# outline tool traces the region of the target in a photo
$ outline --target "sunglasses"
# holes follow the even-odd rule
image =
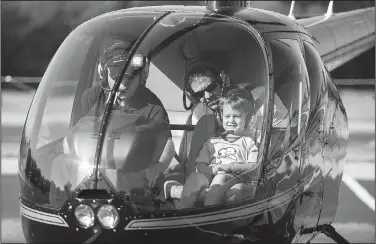
[[[215,82],[213,82],[203,90],[202,91],[194,92],[193,95],[194,96],[197,98],[201,98],[204,97],[206,91],[207,92],[211,92],[217,88],[218,84]]]

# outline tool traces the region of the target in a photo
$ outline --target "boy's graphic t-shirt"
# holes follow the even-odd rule
[[[252,138],[246,136],[242,136],[237,139],[233,140],[227,140],[221,137],[213,137],[208,139],[204,144],[195,162],[200,162],[207,163],[212,166],[216,164],[227,164],[244,162],[245,163],[256,163],[257,158],[258,150]]]

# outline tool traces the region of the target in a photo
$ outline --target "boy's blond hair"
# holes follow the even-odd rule
[[[243,110],[247,115],[246,119],[246,123],[247,125],[249,121],[254,113],[255,108],[254,107],[255,102],[253,97],[251,93],[250,93],[246,90],[242,88],[236,88],[232,90],[231,90],[224,96],[220,98],[219,105],[220,112],[223,113],[223,109],[224,105],[228,105],[232,107],[233,109],[238,110]]]

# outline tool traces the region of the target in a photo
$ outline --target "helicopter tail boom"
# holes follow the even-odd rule
[[[374,47],[375,31],[375,11],[374,7],[340,13],[330,14],[330,18],[326,17],[324,19],[317,21],[317,17],[297,20],[297,22],[303,25],[312,35],[314,40],[316,41],[317,49],[325,64],[328,70],[331,71],[349,61],[368,50]]]

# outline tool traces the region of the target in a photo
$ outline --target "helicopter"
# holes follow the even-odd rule
[[[31,103],[22,134],[19,156],[20,204],[22,227],[26,241],[31,243],[50,242],[96,242],[147,243],[157,240],[164,243],[307,243],[322,232],[338,243],[348,243],[332,226],[337,207],[349,133],[346,111],[337,88],[329,72],[375,46],[374,7],[334,14],[332,0],[325,15],[297,20],[294,15],[294,0],[288,16],[266,10],[251,8],[251,1],[206,1],[205,6],[153,6],[124,9],[100,15],[78,26],[66,38],[50,62]],[[193,208],[179,209],[159,199],[160,189],[135,182],[125,184],[120,177],[155,166],[170,132],[176,148],[181,147],[171,161],[171,165],[183,165],[183,184],[192,165],[186,165],[190,144],[194,136],[199,136],[198,123],[187,123],[188,116],[194,114],[198,103],[186,95],[185,72],[194,60],[202,60],[215,64],[222,75],[222,85],[244,86],[257,91],[262,113],[259,123],[258,155],[257,160],[259,167],[253,181],[256,191],[252,196],[236,201],[207,206],[197,203]],[[116,113],[113,109],[117,91],[128,70],[143,67],[146,57],[150,57],[149,73],[145,86],[157,96],[167,110],[170,122],[150,129],[137,129],[137,125],[150,124],[152,119],[140,119],[137,115]],[[117,42],[129,42],[130,50],[112,88],[108,88],[109,99],[102,116],[87,119],[82,111],[81,100],[85,90],[100,84],[100,55]],[[66,163],[75,165],[65,170],[59,166]],[[57,110],[66,116],[56,117]]]

